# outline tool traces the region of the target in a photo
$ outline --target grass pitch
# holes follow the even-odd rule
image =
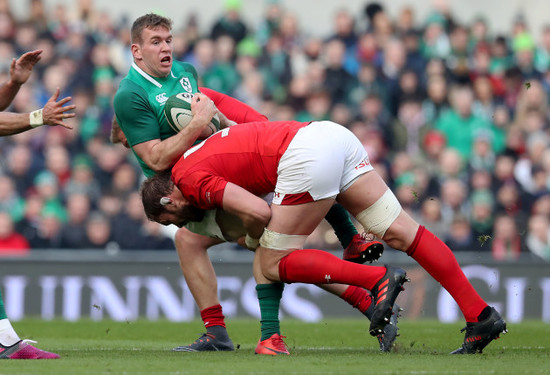
[[[254,320],[228,320],[228,330],[238,348],[235,352],[197,353],[178,353],[169,351],[173,347],[192,342],[203,330],[201,322],[181,323],[139,321],[135,322],[83,321],[72,323],[56,321],[25,320],[14,324],[19,336],[39,341],[38,347],[59,353],[63,358],[57,360],[25,361],[8,360],[0,361],[0,374],[78,375],[83,374],[210,374],[278,374],[282,375],[297,374],[394,374],[398,375],[411,374],[550,374],[550,324],[531,322],[509,325],[509,333],[489,345],[481,355],[453,356],[447,354],[461,345],[463,335],[459,331],[463,324],[448,325],[432,321],[400,322],[401,334],[393,353],[379,353],[377,340],[369,335],[366,320],[329,320],[314,324],[288,320],[281,322],[292,356],[256,356],[253,352],[259,337],[259,322]]]

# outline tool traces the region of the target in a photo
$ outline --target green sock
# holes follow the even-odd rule
[[[7,315],[4,307],[4,303],[2,298],[2,294],[0,290],[0,320],[5,319],[7,319]]]
[[[359,234],[349,215],[347,211],[339,204],[334,204],[329,211],[325,217],[325,218],[329,223],[332,227],[341,244],[345,248],[350,244],[354,235]]]
[[[261,314],[261,341],[266,340],[274,334],[280,334],[279,307],[284,287],[284,283],[275,283],[273,284],[260,284],[256,286]]]

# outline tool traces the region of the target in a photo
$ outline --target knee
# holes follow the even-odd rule
[[[289,252],[285,251],[272,250],[263,248],[260,247],[257,251],[261,250],[260,255],[260,261],[261,271],[264,277],[269,280],[275,282],[280,281],[279,266],[281,259]]]
[[[185,228],[181,228],[176,231],[176,233],[174,239],[175,245],[177,250],[180,251],[186,251],[184,250],[190,248],[190,246],[188,246],[188,239],[187,234],[188,236],[188,230]]]
[[[418,230],[419,224],[412,220],[404,220],[404,218],[398,218],[388,229],[384,235],[383,239],[388,245],[394,249],[402,251],[406,251],[412,243]]]

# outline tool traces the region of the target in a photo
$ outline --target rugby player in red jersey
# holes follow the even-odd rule
[[[369,163],[368,155],[359,141],[350,131],[339,125],[328,121],[307,123],[291,122],[260,122],[244,124],[219,131],[205,141],[187,151],[173,167],[171,174],[160,174],[146,181],[142,188],[142,198],[148,217],[160,223],[182,225],[196,215],[198,209],[220,208],[240,217],[247,232],[246,243],[249,248],[255,249],[260,271],[254,276],[266,284],[276,282],[298,282],[318,284],[341,283],[367,288],[373,292],[375,308],[370,327],[371,335],[381,334],[391,315],[392,306],[406,278],[403,270],[389,266],[385,268],[352,264],[323,251],[303,248],[305,240],[336,201],[343,205],[365,229],[386,241],[392,248],[406,252],[437,280],[455,299],[467,322],[464,344],[452,354],[477,353],[506,330],[506,324],[498,312],[484,301],[466,278],[452,252],[439,238],[413,220],[401,207],[396,197]],[[260,196],[274,190],[274,198],[270,207]]]

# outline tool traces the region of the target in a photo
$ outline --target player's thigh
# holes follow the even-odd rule
[[[309,235],[317,227],[333,204],[335,200],[330,198],[296,205],[284,205],[272,204],[271,209],[272,213],[270,221],[267,227],[271,231],[284,234],[295,235]]]
[[[375,170],[372,170],[361,175],[351,184],[349,188],[339,194],[336,200],[343,206],[354,216],[355,216],[372,205],[389,189],[385,182]]]

